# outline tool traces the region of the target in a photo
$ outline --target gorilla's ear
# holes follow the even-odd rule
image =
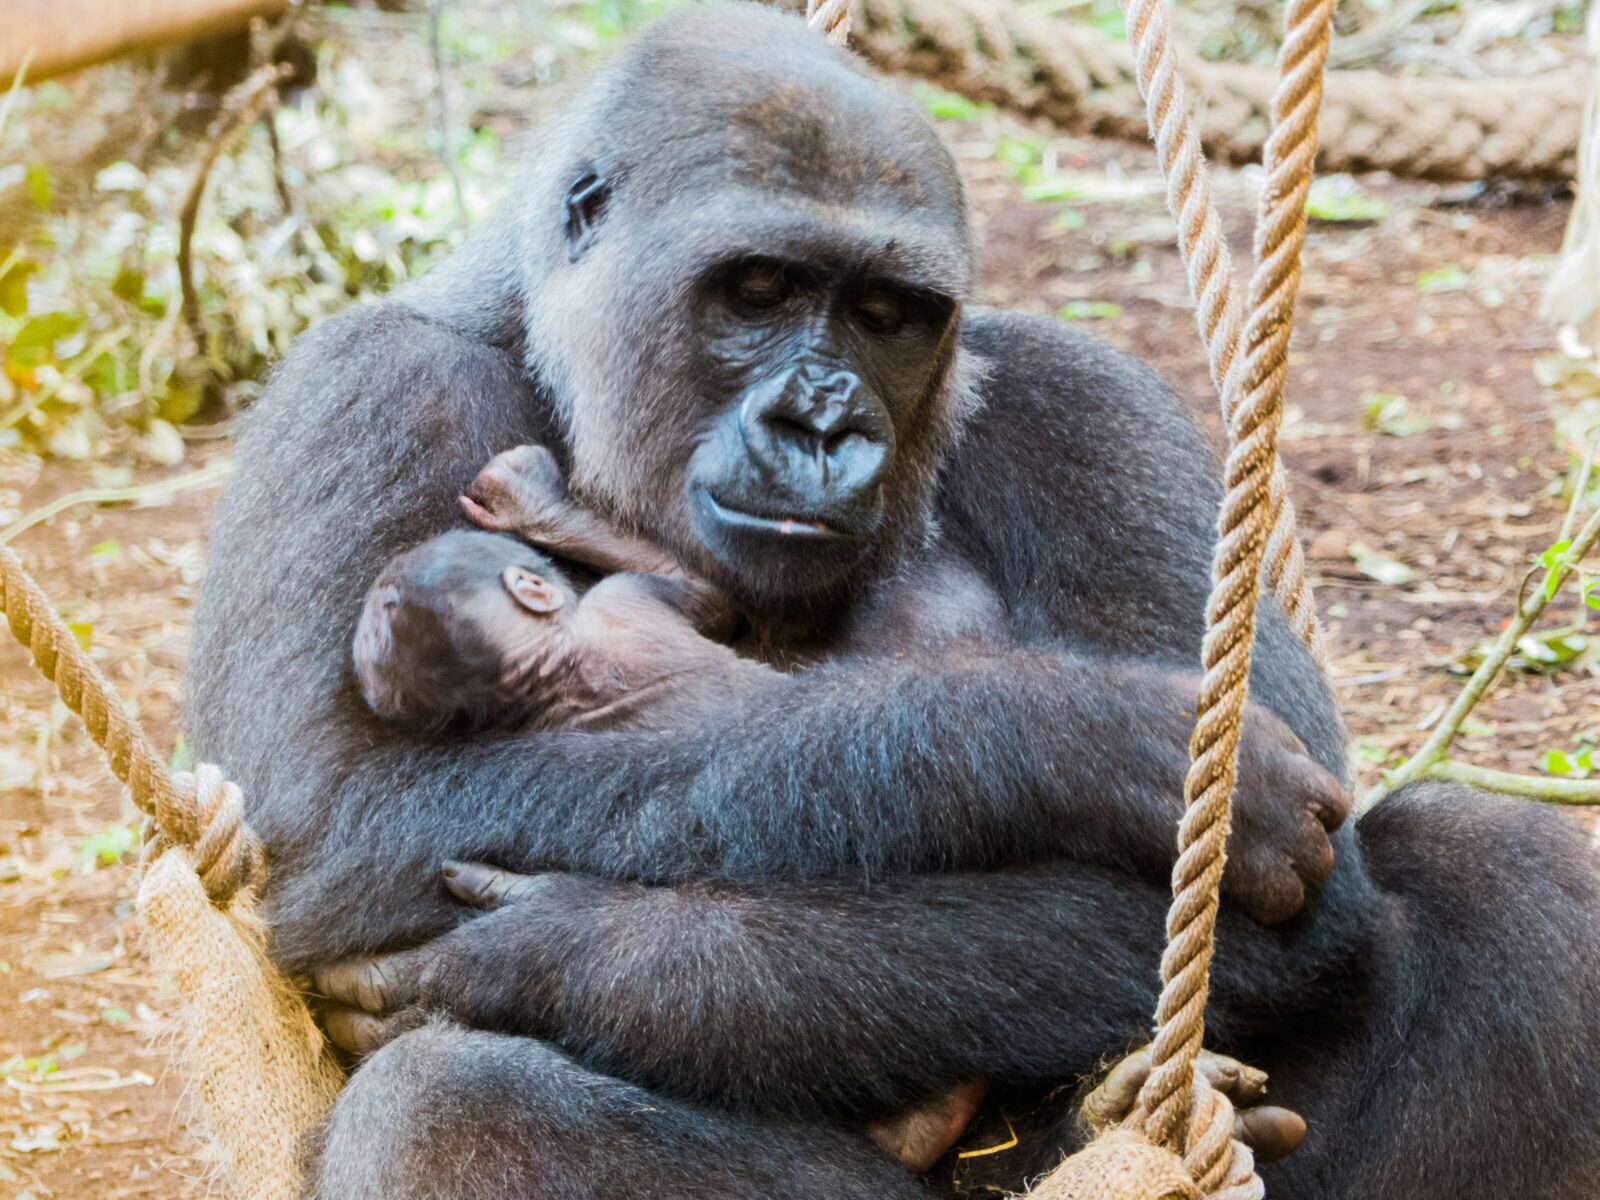
[[[544,577],[525,567],[507,566],[502,573],[502,583],[508,593],[521,607],[534,614],[543,616],[553,614],[563,607],[565,600],[564,593]]]
[[[577,262],[593,243],[612,193],[612,184],[592,167],[582,172],[569,187],[564,203],[565,221],[564,234],[570,262]]]

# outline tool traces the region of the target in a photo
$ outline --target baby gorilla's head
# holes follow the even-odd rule
[[[354,664],[365,700],[377,715],[428,728],[482,729],[523,723],[536,705],[539,677],[553,672],[552,655],[561,653],[557,634],[577,604],[568,578],[544,555],[512,537],[487,532],[456,530],[434,538],[392,561],[368,593],[354,642]]]

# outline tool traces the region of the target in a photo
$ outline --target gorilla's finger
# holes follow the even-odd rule
[[[1261,1106],[1239,1110],[1235,1115],[1234,1137],[1249,1146],[1258,1160],[1265,1162],[1276,1161],[1294,1152],[1302,1144],[1308,1129],[1303,1118],[1291,1110],[1275,1106]]]
[[[1198,1068],[1215,1088],[1225,1094],[1236,1105],[1248,1105],[1260,1098],[1266,1092],[1267,1074],[1259,1069],[1247,1065],[1229,1056],[1207,1050],[1202,1050],[1196,1064]]]
[[[1152,1063],[1150,1047],[1146,1046],[1120,1061],[1085,1100],[1080,1111],[1084,1119],[1091,1127],[1096,1129],[1121,1122],[1133,1108],[1140,1090],[1149,1076]]]
[[[330,1041],[347,1052],[359,1055],[369,1054],[380,1048],[400,1031],[388,1021],[359,1010],[340,1006],[329,1008],[324,1015],[324,1027]]]
[[[314,987],[319,994],[346,1006],[372,1013],[382,1013],[411,1002],[415,992],[411,957],[404,953],[370,958],[347,959],[313,973]]]
[[[448,861],[441,867],[445,885],[453,896],[464,903],[483,909],[493,909],[524,896],[536,886],[539,876],[517,874],[485,863]]]
[[[1348,794],[1331,773],[1307,756],[1300,755],[1294,763],[1292,780],[1306,804],[1328,833],[1338,829],[1348,817],[1351,802]]]
[[[1281,924],[1301,912],[1306,900],[1306,882],[1296,863],[1281,851],[1266,850],[1240,855],[1238,859],[1230,859],[1224,878],[1225,885],[1233,884],[1233,893],[1251,919],[1265,926]]]

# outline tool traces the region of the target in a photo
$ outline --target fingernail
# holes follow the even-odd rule
[[[452,861],[446,861],[442,868],[442,873],[445,878],[455,878],[459,872],[459,868],[458,864]]]

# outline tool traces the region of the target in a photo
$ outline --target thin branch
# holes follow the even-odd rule
[[[1446,758],[1431,765],[1424,773],[1427,778],[1455,781],[1497,792],[1554,804],[1575,806],[1600,805],[1600,780],[1579,780],[1534,776],[1480,767]]]
[[[1524,635],[1537,621],[1569,575],[1600,538],[1600,510],[1594,512],[1572,540],[1570,545],[1547,569],[1539,587],[1530,592],[1526,585],[1532,577],[1531,571],[1519,595],[1516,613],[1417,753],[1392,772],[1362,799],[1357,811],[1366,812],[1387,793],[1412,780],[1434,774],[1435,770],[1445,764],[1446,756],[1465,719],[1496,680]],[[1572,529],[1600,443],[1599,434],[1592,442],[1580,480],[1560,530],[1564,535]],[[1550,780],[1552,785],[1574,781]]]
[[[23,55],[3,102],[0,102],[0,133],[3,133],[14,107],[17,98],[26,80],[28,70],[34,54],[33,48],[29,48]]]
[[[464,229],[467,223],[465,189],[456,150],[449,104],[449,96],[442,36],[442,20],[444,0],[430,0],[428,5],[431,49],[436,79],[441,156],[451,179],[457,205],[456,224]]]
[[[177,260],[184,318],[200,354],[205,355],[207,340],[193,273],[193,236],[206,186],[215,163],[231,146],[239,133],[252,120],[261,104],[267,101],[277,84],[292,73],[293,68],[287,64],[263,66],[238,85],[224,102],[224,114],[219,120],[180,212]]]
[[[70,508],[83,504],[132,503],[162,497],[180,492],[221,482],[233,470],[233,460],[224,459],[196,470],[149,483],[121,488],[83,490],[67,493],[20,518],[0,531],[0,545],[5,545],[22,533]]]

